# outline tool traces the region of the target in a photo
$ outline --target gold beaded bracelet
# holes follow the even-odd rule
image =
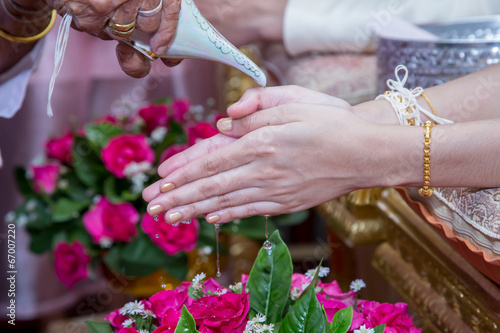
[[[31,43],[37,41],[45,36],[51,30],[55,23],[57,15],[57,11],[56,10],[52,10],[51,17],[50,21],[48,25],[43,31],[38,34],[31,36],[25,37],[13,36],[0,29],[0,37],[1,37],[9,41],[17,43]]]
[[[418,193],[423,197],[431,197],[434,191],[434,188],[430,186],[431,173],[430,172],[430,155],[431,133],[431,128],[435,126],[431,121],[426,121],[424,125],[423,124],[424,130],[424,141],[423,139],[424,146],[423,150],[424,154],[423,171],[423,186],[418,189]]]

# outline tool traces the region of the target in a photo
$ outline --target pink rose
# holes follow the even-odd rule
[[[188,142],[191,147],[193,145],[197,142],[203,139],[205,139],[213,136],[219,133],[219,131],[213,126],[210,123],[206,122],[199,122],[193,127],[187,129],[188,137]]]
[[[59,172],[60,166],[55,163],[50,163],[40,166],[32,166],[33,177],[34,189],[37,193],[43,192],[47,194],[51,194],[55,191],[58,179],[59,179]]]
[[[164,290],[151,296],[149,299],[152,305],[152,310],[158,318],[163,318],[165,314],[168,309],[180,310],[187,300],[188,298],[188,289],[182,290]]]
[[[190,105],[189,101],[184,99],[176,99],[172,104],[173,114],[173,118],[178,122],[183,122],[184,120],[185,114],[188,112]]]
[[[69,132],[63,136],[59,138],[53,138],[49,140],[45,143],[45,147],[46,153],[48,158],[52,158],[69,165],[72,163],[72,152],[71,152],[74,141],[73,133]]]
[[[130,327],[126,327],[128,328],[122,328],[117,332],[120,333],[139,333],[136,328]]]
[[[244,291],[246,290],[246,286],[249,276],[250,275],[242,274],[241,276],[242,290]]]
[[[169,158],[183,151],[189,147],[187,144],[176,144],[172,145],[163,152],[160,158],[160,163],[162,163]]]
[[[228,288],[224,287],[217,283],[214,279],[210,277],[205,281],[204,282],[205,288],[207,291],[218,292],[225,290],[230,291]]]
[[[103,123],[109,123],[114,125],[118,125],[119,123],[115,116],[111,115],[108,115],[94,119],[94,123],[98,124]]]
[[[141,134],[135,134],[131,135],[122,135],[112,138],[104,148],[100,154],[106,168],[112,173],[119,178],[124,178],[125,176],[124,172],[126,167],[132,162],[148,162],[153,163],[155,157],[154,152],[149,146],[145,135]]]
[[[199,223],[197,219],[193,219],[190,224],[181,223],[176,227],[165,222],[163,214],[158,215],[159,220],[155,221],[153,217],[148,214],[144,214],[141,223],[142,230],[150,237],[153,243],[169,255],[174,255],[182,251],[191,251],[197,246]]]
[[[385,332],[390,333],[417,333],[421,332],[421,329],[417,328],[413,325],[413,319],[408,312],[408,305],[405,303],[398,303],[392,304],[367,301],[360,301],[359,306],[360,309],[365,318],[364,324],[368,327],[374,327],[382,324],[386,324]]]
[[[168,120],[167,109],[167,105],[148,105],[139,110],[138,115],[145,121],[146,127],[147,132],[150,133],[156,128],[160,126],[167,126]]]
[[[161,321],[162,325],[158,328],[158,332],[157,330],[153,331],[153,333],[174,333],[182,312],[181,310],[177,310],[170,308],[171,309],[167,309]]]
[[[88,277],[88,266],[91,260],[90,256],[85,253],[83,245],[76,241],[72,244],[64,243],[58,243],[54,251],[54,264],[57,278],[69,288],[71,288],[75,283]]]
[[[95,244],[99,244],[102,240],[111,239],[109,240],[129,242],[137,233],[136,226],[140,218],[139,214],[132,204],[126,203],[114,204],[108,201],[105,197],[101,197],[98,203],[83,215],[83,223],[85,228],[92,237]]]
[[[294,273],[293,272],[292,279],[291,289],[295,289],[297,288],[301,290],[303,289],[302,287],[306,284],[308,285],[312,280],[307,277],[304,274]]]
[[[108,320],[113,327],[116,328],[123,328],[123,322],[128,319],[129,319],[129,316],[120,314],[119,311],[122,309],[116,309],[105,317],[104,320]]]
[[[244,293],[240,294],[234,293],[225,293],[227,294],[205,297],[203,297],[195,301],[188,307],[188,311],[193,315],[200,332],[213,333],[242,333],[245,328],[247,320],[247,314],[249,310],[249,293]]]
[[[352,290],[346,293],[343,293],[338,284],[337,281],[333,281],[330,283],[323,283],[319,280],[318,286],[322,290],[317,294],[319,299],[319,297],[324,297],[324,299],[330,299],[344,302],[348,306],[353,305],[356,297],[356,292]]]

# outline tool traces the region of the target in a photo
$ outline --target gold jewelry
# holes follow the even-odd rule
[[[130,34],[134,30],[136,25],[136,21],[135,20],[131,23],[127,24],[120,24],[116,23],[111,20],[108,20],[107,25],[112,33],[115,35],[120,36],[126,36]]]
[[[430,107],[434,115],[437,116],[436,110],[435,109],[430,101],[424,93],[422,91],[421,95],[426,101]]]
[[[163,3],[163,0],[160,0],[160,1],[157,7],[153,9],[149,10],[139,10],[138,13],[139,16],[148,17],[149,17],[153,16],[157,14],[161,11]]]
[[[430,172],[430,154],[431,132],[431,128],[435,126],[431,121],[426,121],[424,125],[423,124],[424,130],[424,141],[423,139],[424,146],[423,151],[424,151],[423,174],[423,186],[418,189],[418,193],[423,197],[429,197],[433,195],[434,188],[430,186],[431,173]]]
[[[0,37],[1,37],[12,42],[19,43],[31,43],[37,41],[47,35],[54,25],[57,16],[57,12],[56,10],[52,10],[51,19],[48,25],[43,31],[36,35],[32,36],[25,37],[13,36],[0,29]]]

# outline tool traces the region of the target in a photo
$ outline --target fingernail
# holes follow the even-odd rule
[[[132,52],[128,52],[118,51],[119,55],[122,60],[127,61],[131,59],[133,57],[134,53],[132,50]]]
[[[182,214],[178,212],[174,212],[176,213],[171,213],[169,217],[170,218],[170,222],[171,224],[175,224],[176,222],[180,222],[180,221],[182,218]]]
[[[149,208],[149,213],[152,217],[153,216],[160,214],[163,210],[163,207],[160,205],[154,205]]]
[[[154,52],[159,56],[164,55],[165,51],[166,53],[167,47],[165,46],[161,46]]]
[[[214,216],[211,216],[207,219],[208,223],[218,223],[216,222],[220,221],[220,216],[216,215],[212,215]]]
[[[221,118],[217,123],[217,127],[219,131],[224,132],[231,131],[232,129],[232,118],[228,117],[230,118]]]
[[[169,191],[175,188],[175,185],[171,183],[166,183],[161,186],[161,192],[164,193]]]

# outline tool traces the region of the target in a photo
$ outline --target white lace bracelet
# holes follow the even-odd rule
[[[392,106],[401,125],[416,125],[420,126],[424,124],[421,116],[422,114],[433,121],[438,124],[450,124],[454,122],[443,118],[439,117],[434,113],[423,108],[417,102],[417,97],[422,96],[425,89],[419,87],[410,90],[404,87],[405,84],[408,78],[408,69],[403,65],[398,65],[395,70],[396,81],[391,79],[387,80],[387,85],[390,90],[376,97],[376,100],[381,99],[387,100]],[[402,79],[398,76],[400,71],[404,71],[404,75]],[[428,101],[424,94],[423,97]]]

